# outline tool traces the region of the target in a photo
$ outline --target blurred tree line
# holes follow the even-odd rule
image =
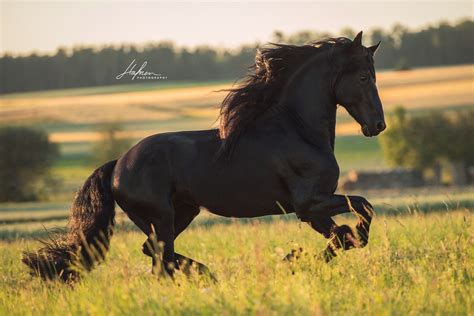
[[[406,167],[422,172],[426,178],[430,178],[432,184],[441,184],[443,168],[449,175],[451,184],[464,185],[474,181],[474,110],[441,113],[436,111],[425,115],[413,116],[408,116],[404,108],[398,107],[389,117],[388,130],[381,135],[380,139],[382,150],[387,161],[393,166]]]
[[[252,64],[258,44],[246,45],[236,49],[215,48],[207,46],[201,46],[194,49],[178,47],[171,42],[160,42],[140,46],[126,45],[95,48],[91,47],[59,48],[53,56],[33,53],[27,56],[17,56],[5,55],[0,58],[0,93],[106,85],[144,82],[124,77],[117,81],[116,76],[124,72],[127,66],[135,59],[139,67],[144,61],[148,63],[146,70],[161,74],[173,81],[194,81],[234,79],[245,74],[248,66]],[[416,32],[396,24],[390,31],[377,28],[366,33],[366,43],[380,41],[384,42],[377,54],[376,63],[378,68],[395,68],[404,69],[416,66],[447,65],[470,63],[474,62],[474,20],[465,20],[453,25],[442,23]],[[273,36],[272,42],[300,44],[331,36],[332,34],[309,31],[304,31],[288,35],[276,30]],[[356,32],[346,27],[337,35],[352,38]]]

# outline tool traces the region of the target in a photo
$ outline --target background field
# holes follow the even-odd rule
[[[86,88],[4,95],[0,97],[0,124],[16,124],[33,125],[47,130],[52,140],[60,143],[62,156],[54,170],[55,174],[66,182],[65,189],[71,193],[94,168],[89,159],[93,143],[101,137],[97,130],[105,123],[119,121],[124,125],[125,130],[120,136],[136,141],[148,135],[168,131],[207,129],[217,126],[218,107],[226,92],[221,90],[232,86],[231,82],[191,83],[183,83],[161,82],[157,84],[144,84],[107,87]],[[460,111],[474,107],[474,90],[473,85],[474,65],[459,66],[425,68],[408,71],[383,71],[378,73],[378,86],[385,110],[389,114],[395,105],[402,105],[414,114],[429,111]],[[360,128],[341,107],[338,114],[336,153],[343,174],[352,169],[382,168],[386,167],[376,138],[365,138],[361,136]]]
[[[45,203],[0,203],[0,315],[41,313],[51,315],[76,314],[86,310],[91,314],[192,314],[198,311],[210,314],[268,314],[275,312],[282,314],[414,314],[448,314],[469,315],[474,313],[472,298],[473,267],[472,212],[474,208],[474,187],[458,188],[431,188],[359,192],[373,203],[378,214],[374,221],[370,244],[367,248],[347,252],[328,265],[315,255],[325,247],[325,240],[292,216],[271,217],[245,220],[225,219],[202,212],[189,229],[178,238],[176,250],[207,264],[221,281],[215,285],[202,278],[188,280],[179,276],[175,284],[168,280],[156,280],[149,272],[149,260],[139,251],[145,237],[138,232],[122,212],[118,212],[118,223],[109,260],[73,288],[52,282],[46,284],[30,277],[19,262],[21,251],[39,247],[38,237],[45,238],[49,229],[64,229],[73,194],[96,166],[90,163],[92,147],[99,138],[98,128],[106,122],[120,121],[126,129],[120,136],[135,141],[153,133],[191,129],[207,129],[217,126],[218,105],[226,93],[214,91],[231,87],[230,82],[194,83],[170,83],[90,88],[4,95],[0,97],[0,125],[15,124],[41,127],[49,132],[52,140],[60,144],[61,157],[53,169],[53,176],[61,180],[60,190]],[[380,72],[378,78],[380,94],[387,114],[399,103],[415,115],[431,111],[462,111],[474,107],[474,65]],[[377,138],[364,138],[345,110],[340,108],[337,127],[336,154],[343,174],[352,169],[382,169],[387,167],[381,153]],[[280,259],[298,243],[309,254],[293,265],[283,263]],[[338,222],[352,222],[353,218],[340,216]]]

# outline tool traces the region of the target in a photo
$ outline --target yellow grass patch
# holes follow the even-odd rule
[[[0,116],[0,121],[43,120],[64,121],[72,123],[93,123],[119,120],[123,121],[164,120],[175,118],[182,116],[182,111],[193,112],[189,110],[198,107],[207,107],[206,111],[215,115],[211,107],[216,107],[225,95],[225,92],[212,92],[229,86],[219,85],[202,87],[191,87],[178,89],[117,93],[109,94],[63,97],[1,99]],[[202,117],[205,112],[193,111],[198,117]]]
[[[449,106],[454,105],[465,105],[474,104],[474,92],[472,79],[463,79],[461,80],[454,80],[414,84],[400,85],[392,87],[380,88],[380,96],[384,104],[386,109],[394,105],[401,104],[408,108],[432,108]]]

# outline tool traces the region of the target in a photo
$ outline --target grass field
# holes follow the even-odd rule
[[[200,215],[176,241],[177,251],[207,264],[219,280],[215,285],[205,277],[195,276],[189,279],[178,273],[174,282],[165,278],[159,279],[150,274],[150,260],[141,253],[140,248],[145,238],[120,211],[110,254],[105,262],[73,287],[57,282],[45,282],[30,276],[20,261],[21,251],[37,249],[40,245],[36,238],[47,238],[46,229],[65,227],[68,203],[0,203],[0,315],[63,315],[67,314],[110,315],[190,315],[201,314],[246,315],[250,314],[263,315],[273,314],[288,315],[406,315],[471,315],[474,311],[473,298],[473,259],[472,212],[474,208],[474,187],[460,189],[450,188],[363,192],[373,203],[378,213],[373,222],[370,242],[367,247],[342,253],[328,265],[318,256],[325,245],[325,240],[306,225],[300,223],[291,215],[242,220],[226,219],[204,213]],[[305,255],[298,261],[290,264],[282,261],[282,257],[294,247],[303,247]],[[354,219],[348,216],[338,216],[338,223],[354,224]]]
[[[195,224],[177,239],[176,250],[207,264],[220,281],[214,285],[205,278],[196,276],[190,279],[178,274],[174,282],[168,279],[158,279],[150,274],[150,262],[139,250],[146,236],[119,227],[112,241],[112,248],[108,260],[73,287],[56,282],[43,282],[28,275],[24,266],[18,262],[23,249],[36,249],[40,244],[30,237],[0,241],[0,315],[28,315],[32,314],[53,315],[76,314],[101,315],[186,315],[205,314],[233,315],[237,314],[321,315],[333,314],[346,315],[473,315],[473,268],[472,213],[467,208],[436,213],[414,213],[395,216],[381,215],[376,217],[372,226],[370,243],[366,248],[353,250],[343,253],[328,265],[317,256],[325,246],[324,239],[306,226],[283,217],[269,221],[255,220],[243,222],[237,221],[216,222],[212,225]],[[291,264],[282,261],[282,257],[291,249],[298,246],[304,247],[306,255],[296,262]],[[340,222],[351,222],[343,217]]]

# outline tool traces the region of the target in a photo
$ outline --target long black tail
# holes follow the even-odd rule
[[[114,222],[115,210],[115,203],[111,188],[111,178],[114,167],[117,161],[115,160],[107,163],[95,170],[85,182],[82,188],[76,195],[72,208],[72,213],[69,219],[67,233],[43,242],[44,246],[36,252],[25,252],[22,261],[32,269],[33,273],[47,279],[52,279],[58,277],[63,280],[73,280],[79,278],[81,271],[89,271],[98,263],[104,260],[109,247]]]

